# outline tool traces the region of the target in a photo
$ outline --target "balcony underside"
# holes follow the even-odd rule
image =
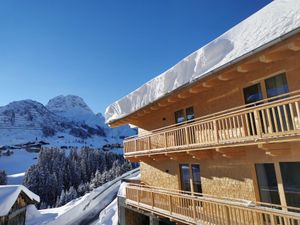
[[[219,149],[232,147],[258,145],[296,141],[300,141],[300,96],[299,91],[293,93],[289,93],[283,96],[265,100],[257,105],[248,105],[239,107],[197,119],[192,122],[164,128],[153,132],[149,135],[127,139],[124,142],[125,157],[133,161],[137,161],[142,157],[164,155],[176,153],[185,153],[193,155],[202,150]]]
[[[236,199],[220,198],[178,191],[173,191],[138,185],[130,185],[126,187],[126,204],[153,214],[186,224],[206,224],[211,225],[215,224],[238,225],[281,225],[286,224],[293,225],[300,224],[300,209],[296,208],[286,208],[282,206],[260,203],[256,203],[244,200]]]

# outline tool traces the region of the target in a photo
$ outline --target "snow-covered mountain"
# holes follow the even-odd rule
[[[60,95],[50,100],[46,106],[38,102],[31,100],[16,101],[4,106],[0,107],[0,145],[5,145],[20,144],[31,141],[42,140],[49,142],[53,146],[80,146],[85,145],[97,147],[101,147],[106,144],[113,143],[121,143],[123,138],[127,136],[134,135],[135,131],[128,126],[112,129],[107,126],[101,113],[95,114],[81,97],[70,95],[64,96]]]

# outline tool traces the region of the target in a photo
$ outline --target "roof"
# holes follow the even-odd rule
[[[217,38],[185,58],[169,69],[143,85],[134,91],[107,107],[105,114],[106,122],[110,123],[123,118],[152,103],[160,99],[176,90],[210,75],[215,71],[225,67],[251,53],[257,51],[262,50],[262,47],[267,46],[275,40],[288,35],[294,31],[299,31],[300,25],[300,0],[276,0],[249,17]]]
[[[0,185],[0,217],[2,216],[6,216],[9,212],[12,206],[13,206],[21,192],[25,193],[28,197],[30,199],[33,201],[38,202],[40,201],[40,197],[29,190],[24,186],[22,185]]]

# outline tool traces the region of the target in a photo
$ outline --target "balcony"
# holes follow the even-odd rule
[[[300,110],[299,106],[300,98],[300,90],[282,95],[267,99],[251,104],[245,105],[202,117],[191,121],[166,127],[153,131],[149,135],[132,137],[128,138],[124,141],[124,149],[125,157],[134,157],[155,154],[162,154],[174,152],[179,152],[237,146],[269,143],[284,142],[300,140]]]
[[[263,203],[253,202],[237,199],[222,198],[192,193],[184,192],[176,190],[172,191],[165,189],[151,187],[132,184],[128,184],[126,188],[126,204],[133,207],[176,221],[186,224],[229,225],[282,225],[295,225],[300,224],[300,208],[285,207],[278,205],[274,205]]]

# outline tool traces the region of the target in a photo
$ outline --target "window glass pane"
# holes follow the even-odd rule
[[[284,188],[287,204],[288,206],[299,207],[300,207],[300,174],[299,176],[300,168],[300,162],[282,162],[284,163],[280,163],[281,172],[283,181]]]
[[[285,73],[272,77],[267,79],[266,78],[265,83],[266,87],[267,95],[268,98],[283,94],[288,92],[288,86]]]
[[[193,182],[194,192],[201,193],[202,193],[201,181],[200,172],[200,166],[195,164],[193,164],[192,167],[192,172]]]
[[[262,96],[261,87],[259,83],[257,84],[256,84],[246,88],[244,88],[244,94],[245,104],[249,104],[254,102],[259,101],[263,99]]]
[[[194,119],[194,112],[193,107],[188,107],[190,108],[186,108],[186,118],[187,120],[191,120]]]
[[[263,164],[256,164],[256,170],[258,183],[260,194],[261,201],[264,202],[274,204],[280,204],[280,200],[279,196],[278,189],[277,181],[275,171],[274,164],[270,163],[267,163]]]
[[[184,111],[183,110],[179,110],[175,112],[175,123],[180,123],[184,121],[185,120]]]
[[[181,182],[181,186],[183,191],[191,191],[190,180],[189,165],[187,164],[180,164],[180,168]]]

